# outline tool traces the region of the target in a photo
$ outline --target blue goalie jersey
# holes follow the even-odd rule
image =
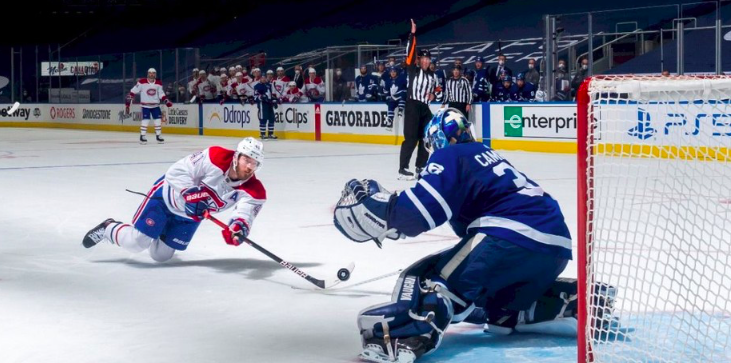
[[[571,237],[558,203],[537,184],[518,171],[506,160],[492,149],[481,143],[471,142],[451,146],[435,151],[430,158],[420,180],[415,186],[400,193],[389,215],[388,225],[411,237],[432,229],[448,221],[458,236],[463,237],[470,233],[481,233],[505,240],[531,250],[571,260]]]

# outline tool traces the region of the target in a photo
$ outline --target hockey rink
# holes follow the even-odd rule
[[[234,148],[239,138],[164,135],[167,144],[138,145],[136,134],[88,131],[4,128],[0,133],[0,180],[4,193],[4,207],[0,209],[0,362],[356,362],[361,347],[355,319],[359,311],[371,305],[388,301],[396,276],[347,290],[325,293],[291,288],[295,286],[310,289],[312,285],[246,245],[234,247],[225,244],[216,225],[204,221],[187,250],[162,265],[154,262],[146,252],[134,255],[106,242],[88,250],[80,246],[83,234],[109,216],[128,223],[143,197],[125,192],[126,188],[144,193],[178,159],[212,145]],[[404,268],[417,259],[455,244],[458,240],[446,225],[416,238],[385,243],[381,251],[372,243],[357,244],[346,239],[332,226],[332,210],[347,179],[372,177],[391,190],[403,190],[414,182],[397,181],[398,146],[392,146],[279,140],[265,143],[265,163],[258,175],[267,189],[268,200],[253,227],[251,239],[315,277],[328,280],[336,279],[336,271],[353,261],[357,267],[344,286]],[[568,362],[576,360],[576,339],[533,335],[495,336],[483,333],[480,326],[462,324],[451,326],[440,348],[419,362]],[[501,152],[509,161],[558,199],[574,236],[576,232],[576,155]],[[572,261],[563,276],[576,275],[576,263]],[[226,221],[228,211],[218,216]]]

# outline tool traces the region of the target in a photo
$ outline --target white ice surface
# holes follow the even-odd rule
[[[211,145],[234,147],[236,138],[165,135],[166,144],[139,145],[135,134],[85,131],[4,128],[0,130],[0,183],[3,195],[0,210],[0,362],[354,362],[361,347],[355,317],[362,308],[388,301],[395,276],[353,290],[324,294],[291,289],[310,284],[248,246],[232,247],[225,244],[216,225],[203,222],[188,249],[162,265],[154,262],[147,253],[132,254],[107,243],[88,250],[81,247],[82,234],[109,216],[128,222],[143,198],[126,192],[125,188],[146,192],[174,161]],[[402,268],[427,254],[449,247],[458,241],[447,225],[413,239],[386,242],[382,251],[372,243],[357,244],[345,239],[332,225],[332,209],[345,182],[351,178],[374,178],[393,191],[406,188],[414,182],[397,181],[398,146],[282,141],[265,143],[266,161],[259,175],[267,190],[268,200],[253,227],[251,239],[316,277],[334,279],[338,269],[355,260],[356,268],[349,282],[353,283]],[[425,357],[424,362],[489,362],[574,361],[576,349],[574,339],[534,336],[493,337],[470,325],[452,326],[438,353]],[[516,152],[500,152],[559,201],[573,236],[576,230],[576,181],[575,156]],[[575,276],[576,266],[572,260],[563,276]]]

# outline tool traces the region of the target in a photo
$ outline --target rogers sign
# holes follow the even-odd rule
[[[75,119],[75,109],[70,107],[51,107],[50,112],[51,119]]]

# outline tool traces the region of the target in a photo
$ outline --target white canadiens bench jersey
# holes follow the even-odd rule
[[[217,147],[211,147],[181,159],[170,167],[164,177],[162,194],[167,207],[172,213],[185,218],[189,218],[185,212],[185,201],[182,194],[189,188],[200,186],[209,192],[213,199],[212,212],[219,212],[234,207],[231,219],[240,218],[244,219],[251,229],[255,219],[266,199],[266,192],[261,182],[254,176],[245,181],[231,181],[228,177],[228,172],[235,154],[233,150]]]
[[[130,91],[131,97],[140,93],[141,106],[145,108],[154,108],[159,107],[161,103],[166,103],[167,98],[163,90],[161,81],[157,80],[151,82],[146,78],[142,78],[137,83]]]
[[[215,85],[213,85],[209,80],[201,81],[199,80],[196,85],[196,91],[198,96],[206,100],[211,100],[215,98],[217,93]]]

